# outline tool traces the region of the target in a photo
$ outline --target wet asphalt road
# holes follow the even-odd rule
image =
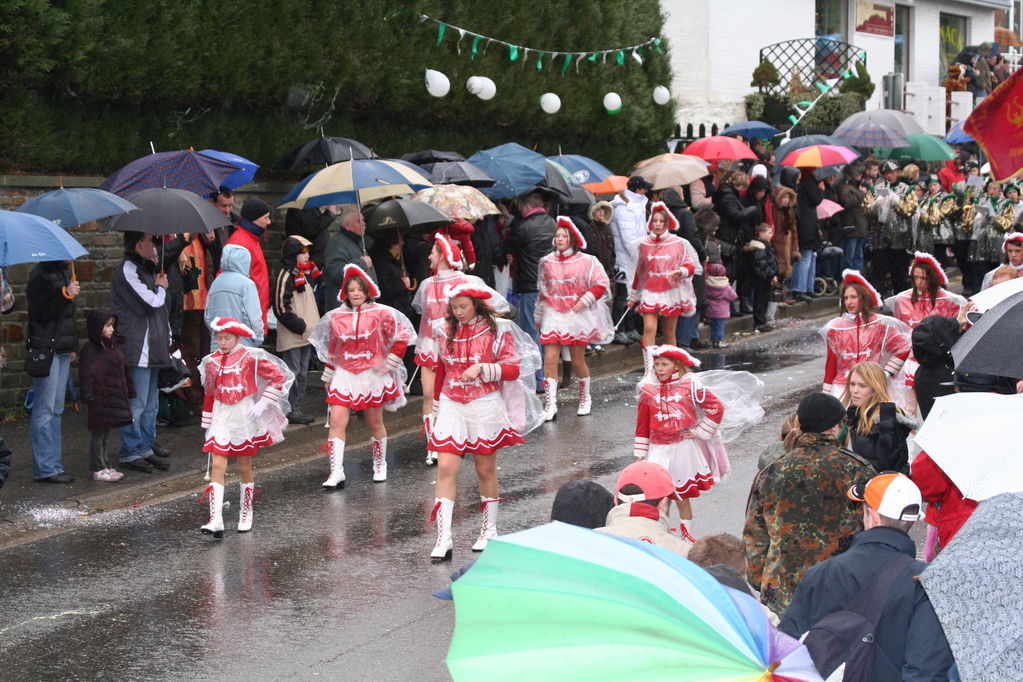
[[[0,552],[0,655],[4,680],[75,679],[154,679],[239,680],[244,679],[449,680],[443,661],[454,622],[453,605],[430,596],[447,585],[449,573],[473,556],[469,549],[478,532],[477,495],[471,465],[462,468],[455,518],[455,560],[450,564],[431,565],[428,556],[435,536],[427,520],[433,500],[434,469],[423,464],[423,443],[412,435],[390,441],[388,482],[373,484],[366,448],[346,454],[347,488],[328,495],[319,490],[327,471],[322,460],[259,474],[254,532],[236,535],[237,483],[228,481],[225,515],[228,531],[222,542],[197,533],[206,516],[195,495],[156,506],[109,512],[67,521],[68,532]],[[568,479],[591,478],[611,489],[618,471],[630,462],[635,420],[634,388],[638,373],[595,380],[593,416],[577,418],[571,390],[562,391],[560,418],[527,436],[527,443],[498,455],[501,496],[514,499],[501,505],[500,531],[508,533],[547,521],[555,490]],[[819,382],[823,369],[823,345],[810,323],[800,323],[732,350],[703,355],[706,367],[754,371],[765,383],[765,420],[729,446],[732,475],[694,503],[696,535],[723,531],[740,534],[746,497],[759,452],[778,436],[779,426],[801,396]]]

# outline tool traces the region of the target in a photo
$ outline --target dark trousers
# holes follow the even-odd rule
[[[296,377],[289,391],[288,398],[291,412],[301,413],[301,406],[306,393],[309,364],[312,352],[312,345],[306,345],[278,352],[280,357]]]
[[[102,428],[90,431],[90,470],[95,472],[110,468],[107,457],[107,442],[110,428]]]
[[[753,311],[754,325],[759,326],[767,324],[767,307],[770,300],[772,288],[769,280],[765,280],[759,277],[752,277],[751,282],[754,297],[753,306]]]
[[[614,290],[614,295],[612,301],[612,313],[613,323],[617,323],[627,311],[628,287],[625,283],[613,282]],[[622,332],[626,333],[634,330],[642,333],[642,318],[633,311],[629,311],[622,323],[618,327],[617,332]]]
[[[908,270],[911,259],[911,255],[903,248],[880,248],[873,251],[873,261],[871,271],[870,280],[873,285],[883,296],[887,289],[897,294],[908,287]],[[890,279],[890,289],[887,283]]]

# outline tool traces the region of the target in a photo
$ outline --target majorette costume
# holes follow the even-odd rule
[[[928,253],[916,252],[915,257],[910,266],[909,271],[910,277],[915,266],[930,268],[937,276],[940,286],[935,300],[931,301],[929,293],[918,294],[917,302],[913,303],[914,288],[908,289],[887,299],[884,304],[892,311],[895,318],[903,322],[913,329],[927,316],[934,315],[956,318],[967,301],[963,296],[947,291],[944,287],[949,283],[946,274],[935,257]]]
[[[650,232],[639,241],[636,271],[629,294],[629,300],[638,302],[636,309],[639,313],[655,313],[664,317],[692,316],[695,312],[695,295],[691,279],[698,265],[695,251],[688,241],[669,232],[663,233],[659,238]],[[669,230],[678,230],[678,221],[661,201],[651,207],[651,220],[658,211],[663,212],[668,221]]]
[[[207,431],[202,451],[228,457],[255,456],[259,449],[281,441],[289,407],[286,397],[295,376],[280,359],[260,349],[238,345],[228,353],[216,351],[202,359],[199,370],[205,393],[201,425]],[[201,529],[220,538],[223,534],[222,510],[224,491],[223,483],[212,482],[199,500],[209,497],[210,521]],[[236,319],[223,317],[211,321],[210,329],[213,334],[223,332],[249,338],[255,337],[253,331]],[[239,530],[243,532],[251,528],[253,483],[242,483]]]
[[[353,277],[359,276],[369,285],[368,298],[379,297],[379,289],[366,272],[356,265],[348,263],[345,267],[339,299],[343,304],[329,312],[320,320],[309,339],[324,365],[322,380],[328,386],[326,404],[345,407],[355,412],[382,406],[390,412],[405,405],[404,386],[407,376],[402,360],[408,346],[416,342],[416,335],[410,320],[392,307],[368,301],[354,308],[347,302],[347,287]],[[323,485],[327,488],[343,487],[344,478],[343,465],[344,441],[339,438],[330,438],[323,448],[330,460],[330,477]],[[370,447],[373,457],[375,481],[386,480],[386,439],[371,438]]]
[[[523,436],[544,421],[543,410],[535,395],[534,374],[541,365],[538,348],[529,336],[510,320],[496,317],[496,335],[485,320],[478,317],[466,324],[458,323],[452,331],[445,319],[436,320],[432,329],[439,358],[436,376],[433,427],[429,435],[428,450],[458,455],[491,456],[502,448],[524,442]],[[438,528],[438,541],[431,556],[442,559],[451,548],[451,522],[454,500],[437,497],[431,518]],[[480,497],[483,526],[473,550],[478,551],[485,547],[488,539],[497,535],[498,498]],[[449,299],[466,295],[488,303],[495,294],[489,288],[479,289],[465,282],[447,291]],[[480,364],[479,377],[471,382],[461,381],[462,374],[474,364]]]
[[[538,270],[538,296],[535,308],[534,319],[540,334],[539,343],[543,345],[576,346],[609,343],[614,334],[608,293],[609,280],[605,270],[596,257],[581,252],[587,247],[586,241],[573,222],[568,217],[558,216],[557,227],[568,230],[572,246],[562,251],[556,251],[540,258]],[[545,388],[545,410],[556,412],[557,378],[547,378]],[[578,414],[589,414],[591,403],[588,378],[579,379],[580,403]],[[580,303],[585,307],[575,312],[573,307]]]
[[[1023,247],[1023,233],[1017,232],[1011,232],[1005,235],[1002,244],[1002,252],[1007,255],[1008,251],[1008,245],[1012,244],[1016,246]],[[994,272],[998,269],[995,268],[985,274],[982,283],[981,290],[991,287]],[[1009,262],[1008,265],[1016,270],[1023,276],[1023,264],[1016,266]]]
[[[850,370],[859,362],[872,361],[882,365],[889,377],[898,376],[911,350],[910,327],[896,318],[874,313],[867,321],[859,314],[845,313],[826,324],[821,331],[827,345],[827,356],[823,384],[824,391],[840,397],[844,391]],[[874,308],[878,309],[883,304],[880,295],[858,271],[846,270],[843,274],[843,283],[854,282],[861,285],[872,298]],[[900,382],[890,379],[890,387],[894,390],[893,397],[901,395]]]
[[[504,298],[491,289],[478,277],[460,272],[464,267],[462,252],[450,237],[443,234],[437,234],[435,240],[451,270],[442,270],[422,281],[412,301],[412,307],[422,314],[416,346],[415,363],[421,366],[431,368],[438,364],[436,349],[432,334],[433,323],[437,320],[443,320],[449,300],[444,292],[466,282],[479,289],[490,290],[493,296],[488,302],[495,311],[503,313],[509,311],[509,304]]]

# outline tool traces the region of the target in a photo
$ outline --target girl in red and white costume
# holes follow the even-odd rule
[[[874,313],[882,304],[880,295],[858,271],[845,269],[839,293],[843,314],[827,323],[821,330],[827,345],[827,357],[822,390],[840,398],[844,392],[849,373],[855,365],[865,361],[874,361],[882,366],[889,378],[890,393],[894,396],[905,396],[904,382],[893,381],[892,377],[899,375],[911,351],[910,328],[898,319]],[[897,398],[901,408],[906,406]]]
[[[538,269],[538,297],[533,318],[540,335],[539,343],[544,346],[545,414],[548,422],[556,417],[558,376],[562,346],[568,347],[574,372],[579,379],[579,396],[578,415],[587,415],[591,413],[590,373],[585,360],[585,345],[609,343],[613,335],[608,296],[609,280],[605,270],[594,256],[582,253],[588,244],[570,218],[558,217],[554,241],[555,252],[541,258]]]
[[[321,485],[328,490],[344,488],[343,460],[347,427],[352,413],[362,411],[371,436],[370,443],[373,465],[373,482],[385,481],[387,476],[386,452],[387,436],[383,421],[383,408],[393,411],[405,405],[404,386],[407,374],[401,361],[408,346],[417,340],[411,321],[398,310],[372,301],[381,293],[366,272],[356,265],[348,263],[345,267],[339,299],[342,305],[329,312],[320,320],[309,339],[325,367],[321,378],[325,384],[329,414],[329,438],[323,449],[329,458],[329,478]]]
[[[208,499],[210,520],[199,529],[204,533],[222,539],[224,532],[222,513],[225,477],[229,458],[235,458],[240,479],[240,502],[238,532],[247,532],[252,528],[254,485],[252,458],[260,448],[282,441],[288,410],[287,395],[295,376],[280,359],[260,349],[241,346],[238,341],[240,337],[253,338],[254,332],[235,318],[214,318],[209,326],[219,349],[202,359],[199,370],[205,393],[202,426],[207,432],[202,450],[209,453],[212,463],[211,482],[199,500]]]
[[[687,528],[693,517],[690,499],[711,488],[716,482],[706,450],[707,445],[713,440],[726,411],[718,396],[687,371],[701,363],[683,349],[671,345],[649,346],[647,351],[652,360],[652,372],[638,386],[638,411],[634,450],[635,457],[660,464],[670,472],[675,482],[681,533],[684,539],[696,542]],[[718,439],[713,447],[723,447]]]
[[[643,316],[644,323],[643,342],[645,348],[655,344],[659,316],[663,338],[674,339],[677,318],[681,316],[689,317],[695,314],[695,294],[691,279],[697,268],[698,263],[695,251],[688,241],[668,231],[678,229],[678,221],[662,201],[652,204],[648,227],[648,235],[639,241],[636,271],[629,294],[628,307],[637,309]]]
[[[948,279],[940,264],[934,256],[927,253],[917,252],[908,271],[914,286],[885,300],[885,304],[895,317],[913,329],[926,317],[932,315],[939,315],[944,317],[957,318],[966,302],[965,298],[944,288],[948,283]]]
[[[539,351],[531,338],[510,320],[497,315],[489,305],[493,292],[464,282],[449,291],[449,307],[444,319],[435,321],[433,331],[439,362],[436,369],[434,416],[428,448],[439,453],[435,500],[431,521],[437,526],[437,542],[431,553],[431,559],[442,560],[451,558],[453,544],[451,530],[457,475],[463,455],[472,453],[478,481],[483,518],[482,527],[472,551],[482,551],[490,538],[496,537],[499,504],[495,454],[499,449],[524,442],[523,435],[543,422],[543,410],[535,395],[534,374],[540,366]]]
[[[412,306],[422,314],[416,346],[415,363],[420,366],[423,394],[423,409],[424,435],[429,438],[433,408],[435,369],[439,361],[432,331],[434,322],[443,319],[448,307],[447,291],[458,285],[467,283],[476,288],[492,291],[492,297],[489,302],[495,311],[503,313],[508,311],[509,306],[506,300],[491,289],[478,277],[461,272],[465,266],[462,251],[450,236],[438,233],[429,256],[430,267],[435,274],[422,281],[412,301]],[[426,464],[435,464],[437,453],[428,450]]]

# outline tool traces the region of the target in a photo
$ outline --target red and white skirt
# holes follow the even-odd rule
[[[337,405],[347,407],[355,412],[378,407],[399,399],[402,395],[401,389],[395,381],[392,373],[378,374],[372,369],[357,373],[352,373],[338,366],[334,372],[327,395],[326,401],[328,405]]]
[[[544,306],[540,322],[539,343],[543,345],[551,344],[567,346],[573,346],[607,342],[612,337],[610,315],[605,304],[599,301],[595,304],[579,312],[559,312]]]
[[[650,444],[646,460],[662,465],[671,474],[678,494],[683,498],[699,497],[701,491],[707,491],[714,485],[715,481],[706,457],[695,439],[687,439],[680,442],[668,444]]]
[[[417,365],[431,369],[435,369],[439,362],[438,354],[436,348],[436,341],[431,337],[420,336],[417,340],[414,360]]]
[[[438,402],[438,410],[434,419],[428,442],[428,449],[432,451],[447,452],[461,456],[466,454],[491,455],[501,448],[523,443],[524,439],[512,425],[499,393],[492,393],[468,403],[461,403],[443,395]]]
[[[691,283],[687,278],[677,286],[662,292],[656,292],[645,290],[639,291],[639,300],[636,310],[641,313],[655,313],[663,317],[689,317],[695,314],[695,294]]]
[[[246,396],[239,403],[229,405],[215,401],[212,412],[211,424],[206,431],[206,437],[202,451],[230,457],[256,455],[259,448],[268,446],[283,440],[283,428],[287,423],[275,406],[268,407],[257,420],[249,416],[248,411],[255,402],[251,396]]]

